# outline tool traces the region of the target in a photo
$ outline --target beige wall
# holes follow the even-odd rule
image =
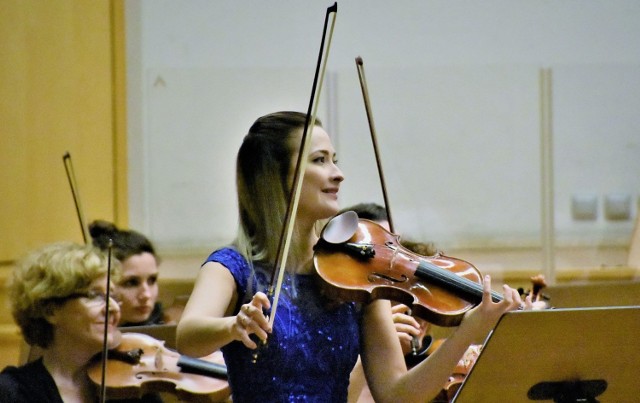
[[[125,103],[115,104],[117,84],[113,67],[117,59],[117,40],[121,40],[121,30],[114,36],[115,19],[120,2],[63,0],[53,2],[10,0],[3,2],[0,18],[0,82],[0,145],[0,190],[0,262],[12,261],[27,251],[42,244],[60,240],[82,241],[80,227],[61,156],[67,151],[71,154],[85,218],[89,220],[97,218],[114,219],[121,217],[122,200],[126,200],[126,184],[118,178],[122,171],[124,133],[117,133]]]
[[[71,154],[85,221],[99,218],[114,220],[120,225],[126,225],[126,162],[125,123],[123,2],[119,0],[110,1],[64,0],[49,1],[27,0],[3,0],[0,15],[0,134],[0,281],[0,367],[17,363],[21,339],[11,317],[5,289],[14,261],[29,250],[51,242],[63,240],[83,241],[82,234],[62,158],[67,151]]]

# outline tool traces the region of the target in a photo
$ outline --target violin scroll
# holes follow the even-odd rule
[[[519,293],[524,299],[531,294],[532,309],[547,309],[551,308],[550,301],[550,297],[542,292],[542,291],[547,285],[543,274],[539,274],[530,278],[532,284],[532,288],[526,291],[522,288],[518,288]]]

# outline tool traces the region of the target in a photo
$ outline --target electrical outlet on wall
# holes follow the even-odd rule
[[[631,218],[631,197],[629,194],[619,193],[615,193],[611,194],[607,194],[605,197],[604,207],[605,211],[605,217],[609,220],[627,220]]]
[[[598,204],[598,200],[597,195],[593,194],[574,194],[572,197],[571,206],[572,216],[574,220],[594,220],[597,218]]]

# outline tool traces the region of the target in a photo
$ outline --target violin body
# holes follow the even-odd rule
[[[230,395],[230,388],[226,379],[226,369],[222,355],[219,351],[198,360],[182,356],[177,352],[164,347],[164,342],[147,335],[138,333],[123,333],[121,342],[114,353],[109,353],[106,363],[106,375],[105,379],[106,395],[107,399],[126,399],[139,398],[146,394],[156,392],[168,392],[174,394],[180,400],[195,402],[218,402],[227,400]],[[101,387],[102,369],[101,360],[97,360],[94,364],[89,367],[87,372],[90,379],[96,386]],[[183,366],[183,361],[195,360],[212,370],[196,368],[193,372],[200,373],[206,373],[212,371],[209,376],[187,372]],[[140,352],[134,363],[117,358],[118,353]]]
[[[481,302],[483,291],[481,274],[473,265],[466,261],[442,255],[427,257],[415,254],[401,245],[397,236],[389,232],[383,227],[372,221],[359,218],[356,231],[346,243],[334,244],[322,240],[316,245],[314,257],[315,268],[320,277],[323,290],[329,297],[350,301],[367,302],[377,299],[388,299],[402,303],[410,307],[414,315],[440,326],[458,326],[466,312]],[[492,293],[494,301],[503,299],[499,294]]]

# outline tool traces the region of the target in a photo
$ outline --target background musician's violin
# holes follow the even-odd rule
[[[139,398],[148,393],[157,392],[169,392],[175,395],[181,400],[193,402],[218,402],[226,400],[230,395],[230,388],[226,378],[226,367],[220,351],[199,359],[187,357],[165,347],[163,342],[142,333],[123,333],[121,342],[117,348],[109,351],[106,363],[106,398],[111,399],[124,399]],[[99,359],[88,368],[87,374],[96,387],[101,385],[102,370]]]
[[[365,302],[375,299],[389,299],[407,305],[415,315],[439,326],[457,326],[466,312],[481,302],[483,294],[482,276],[476,267],[467,261],[442,255],[428,257],[419,255],[401,245],[397,236],[373,221],[358,218],[354,212],[347,212],[333,218],[324,228],[321,239],[315,247],[314,262],[315,268],[321,279],[325,293],[338,299]],[[492,298],[496,302],[504,299],[499,293],[491,292]]]
[[[532,284],[532,288],[526,291],[522,288],[518,288],[519,294],[524,298],[531,295],[531,301],[533,305],[533,309],[546,309],[551,308],[550,301],[550,297],[542,292],[542,289],[547,286],[544,275],[540,274],[530,278]]]

